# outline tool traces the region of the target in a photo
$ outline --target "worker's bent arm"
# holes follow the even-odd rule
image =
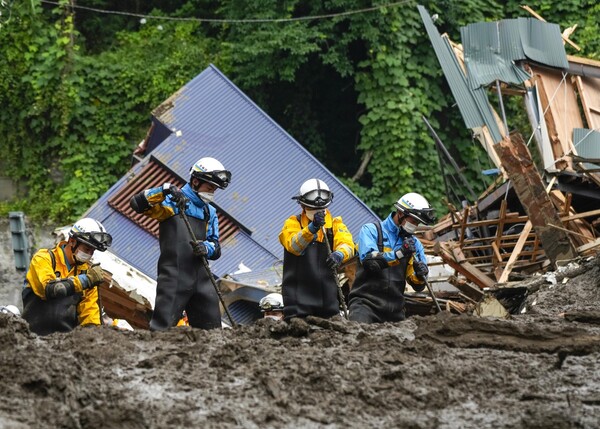
[[[282,231],[279,236],[279,239],[284,248],[289,252],[297,256],[301,255],[309,244],[315,239],[317,235],[312,233],[306,225],[303,229],[295,216],[292,216],[285,221]]]

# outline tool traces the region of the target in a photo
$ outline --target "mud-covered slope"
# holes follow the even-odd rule
[[[289,325],[268,320],[233,330],[204,331],[181,327],[162,333],[119,331],[109,327],[79,328],[72,333],[38,337],[30,333],[25,322],[15,317],[0,314],[0,428],[58,427],[75,428],[158,428],[166,427],[245,428],[349,427],[480,428],[597,428],[600,421],[600,330],[593,313],[598,306],[599,280],[598,261],[593,259],[575,278],[536,287],[536,292],[527,298],[526,312],[509,320],[483,319],[465,315],[442,314],[435,316],[415,317],[398,324],[360,325],[342,320],[300,319]],[[564,316],[585,310],[590,317],[585,323]]]

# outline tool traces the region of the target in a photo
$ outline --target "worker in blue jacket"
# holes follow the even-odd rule
[[[219,239],[218,219],[216,209],[209,203],[213,201],[215,189],[224,189],[230,184],[231,174],[218,160],[208,157],[197,160],[190,172],[190,181],[181,189],[169,183],[140,192],[131,198],[130,205],[134,211],[144,214],[159,221],[160,256],[158,262],[158,271],[156,299],[150,326],[150,330],[164,330],[177,325],[185,309],[190,326],[204,329],[221,328],[221,316],[218,296],[207,271],[198,257],[216,260],[222,255]],[[179,208],[183,206],[191,227],[197,241],[193,242],[184,220],[180,215]]]
[[[425,281],[429,271],[422,243],[414,235],[419,224],[430,224],[435,221],[433,211],[426,199],[418,193],[409,193],[402,196],[394,205],[396,209],[383,222],[371,223],[363,225],[359,234],[358,247],[360,261],[355,280],[349,295],[349,319],[357,322],[370,323],[397,322],[405,319],[404,293],[407,280],[416,291],[422,291],[425,287]]]

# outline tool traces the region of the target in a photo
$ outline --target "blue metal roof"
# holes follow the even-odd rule
[[[301,212],[299,206],[291,197],[297,194],[301,185],[305,180],[316,177],[325,181],[334,193],[334,200],[330,207],[334,216],[341,216],[353,235],[357,236],[362,224],[378,220],[377,215],[360,200],[314,157],[224,76],[215,66],[211,65],[155,110],[158,119],[174,132],[153,151],[152,155],[165,164],[186,181],[189,177],[189,169],[196,160],[204,156],[216,157],[232,174],[232,181],[229,187],[216,193],[215,203],[228,214],[250,231],[253,240],[281,259],[284,251],[277,237],[286,218]]]
[[[229,187],[216,193],[216,206],[252,233],[241,230],[223,242],[221,259],[211,262],[211,268],[216,275],[220,276],[237,271],[240,262],[254,271],[267,269],[278,263],[283,256],[283,249],[277,237],[286,218],[300,212],[299,206],[291,199],[306,179],[317,177],[325,181],[334,193],[334,200],[330,208],[333,214],[341,216],[356,238],[362,224],[380,219],[315,158],[259,108],[215,67],[211,65],[155,110],[155,124],[161,135],[166,135],[164,126],[173,133],[161,142],[153,134],[149,147],[156,148],[149,154],[185,181],[189,180],[189,169],[198,158],[209,156],[219,159],[232,173],[232,182]],[[156,267],[159,255],[159,241],[150,234],[108,205],[109,199],[142,169],[144,163],[139,163],[114,185],[87,211],[86,215],[100,220],[114,238],[111,252],[152,278],[156,278]]]

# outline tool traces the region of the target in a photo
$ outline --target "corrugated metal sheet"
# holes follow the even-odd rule
[[[561,36],[560,29],[558,25],[531,18],[519,18],[492,22],[473,23],[461,28],[461,38],[464,50],[465,61],[470,87],[476,89],[483,85],[487,85],[497,80],[508,83],[519,84],[529,79],[530,75],[515,62],[528,59],[547,66],[565,69],[569,66]]]
[[[573,142],[576,152],[581,160],[587,159],[596,161],[600,159],[600,132],[594,130],[579,128],[573,128]],[[588,162],[583,164],[586,169],[596,169],[600,168],[600,163],[592,163]]]
[[[340,215],[355,237],[363,223],[379,220],[376,215],[317,160],[213,66],[210,66],[156,110],[159,120],[167,125],[174,132],[151,153],[155,157],[183,178],[187,178],[192,164],[202,156],[211,156],[220,160],[226,168],[232,171],[232,181],[230,187],[216,192],[216,204],[249,231],[256,242],[281,259],[284,253],[277,237],[286,218],[300,212],[299,206],[291,199],[298,191],[302,183],[309,178],[317,177],[325,181],[334,192],[334,200],[330,208],[334,215]]]
[[[531,60],[549,66],[568,70],[569,66],[560,29],[557,24],[545,22],[532,18],[519,18],[519,31],[525,56]]]
[[[257,302],[240,300],[234,302],[227,307],[234,321],[240,325],[248,325],[263,317]],[[221,321],[229,326],[230,326],[230,321],[226,313],[223,312]]]
[[[464,58],[469,82],[471,89],[476,89],[483,85],[487,85],[498,80],[504,82],[516,84],[521,83],[531,77],[514,62],[525,58],[519,34],[519,21],[514,19],[495,22],[485,22],[470,24],[461,28],[461,36],[464,52]]]
[[[467,79],[447,39],[442,37],[433,22],[428,12],[424,7],[419,5],[418,9],[433,47],[452,92],[453,96],[457,103],[462,116],[465,123],[468,128],[476,128],[485,125],[488,127],[493,139],[496,143],[502,140],[502,135],[498,127],[487,99],[487,95],[483,87],[476,89],[471,89],[467,82]]]

